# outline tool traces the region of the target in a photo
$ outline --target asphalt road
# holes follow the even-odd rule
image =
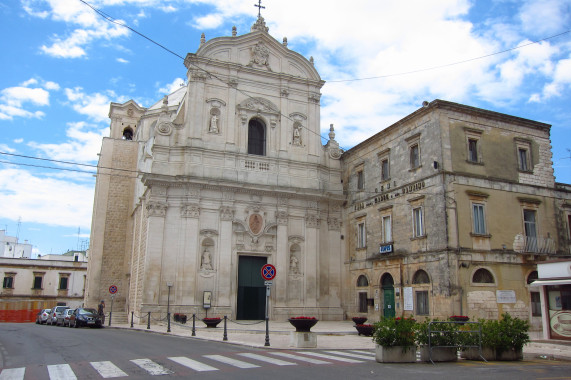
[[[0,380],[42,379],[97,379],[119,377],[137,379],[156,379],[157,374],[165,378],[236,379],[324,379],[444,379],[571,379],[571,362],[551,361],[538,361],[481,363],[462,361],[456,363],[424,364],[377,364],[371,353],[346,350],[287,350],[261,349],[173,336],[111,328],[96,329],[86,328],[77,329],[31,324],[0,324]]]

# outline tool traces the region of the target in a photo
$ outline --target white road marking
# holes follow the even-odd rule
[[[259,366],[257,365],[242,361],[227,357],[219,355],[202,355],[205,357],[209,359],[217,361],[234,366],[240,368],[258,368]]]
[[[0,380],[20,380],[24,379],[25,371],[25,367],[21,368],[5,369],[0,373]]]
[[[47,365],[50,380],[75,380],[77,379],[74,373],[71,368],[68,364],[62,364],[58,365]]]
[[[318,357],[326,359],[328,359],[350,363],[363,363],[363,361],[360,361],[352,359],[346,358],[330,355],[312,352],[300,352],[302,351],[298,352],[300,354]]]
[[[104,378],[123,377],[128,375],[116,366],[110,361],[104,361],[100,362],[90,362],[94,369]]]
[[[374,358],[375,354],[375,353],[370,351],[358,350],[351,350],[351,352],[367,355],[373,356]]]
[[[322,360],[305,357],[287,353],[279,352],[270,352],[270,354],[271,354],[288,358],[292,359],[306,362],[314,364],[333,364],[330,362],[322,361]]]
[[[197,371],[213,371],[218,370],[218,369],[197,361],[184,357],[170,357],[167,359],[169,359],[177,363]]]
[[[257,354],[251,353],[239,353],[238,355],[244,356],[250,358],[261,361],[281,366],[292,365],[297,365],[296,363],[284,361],[282,360],[269,357]]]
[[[375,357],[373,356],[367,355],[367,356],[359,354],[343,351],[323,351],[329,353],[336,355],[339,355],[351,357],[360,359],[369,360],[375,360]]]
[[[129,360],[149,373],[149,374],[153,376],[174,374],[171,370],[165,368],[159,364],[154,362],[149,359],[136,359],[132,360]]]

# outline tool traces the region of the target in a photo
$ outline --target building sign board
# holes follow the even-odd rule
[[[413,309],[413,288],[411,287],[404,287],[403,290],[403,309],[406,311],[412,311]]]
[[[517,302],[516,298],[516,294],[514,290],[496,290],[496,293],[497,303],[515,303]]]

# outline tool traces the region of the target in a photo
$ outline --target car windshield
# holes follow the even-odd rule
[[[95,309],[87,308],[85,309],[81,309],[79,310],[79,314],[97,314],[96,310]]]

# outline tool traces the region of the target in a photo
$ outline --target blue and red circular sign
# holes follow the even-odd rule
[[[112,284],[109,288],[109,293],[114,294],[118,291],[118,290],[117,286],[113,285]]]
[[[275,278],[276,274],[276,269],[273,265],[269,264],[266,264],[262,267],[261,272],[263,279],[269,281]]]

